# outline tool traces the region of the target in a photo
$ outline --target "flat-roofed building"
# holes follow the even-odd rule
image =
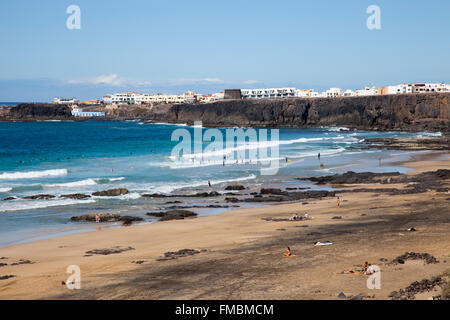
[[[248,99],[248,98],[255,99],[276,98],[295,97],[296,95],[296,88],[268,88],[264,89],[241,89],[242,97]]]
[[[80,101],[76,98],[68,98],[56,97],[58,98],[54,98],[54,103],[57,104],[76,104]]]

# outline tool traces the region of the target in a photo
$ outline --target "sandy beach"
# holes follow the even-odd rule
[[[390,293],[406,287],[413,282],[431,278],[450,268],[450,195],[441,188],[448,189],[450,182],[448,178],[442,183],[440,192],[432,189],[425,192],[393,195],[379,190],[387,186],[377,183],[334,186],[347,190],[341,194],[341,207],[337,207],[335,198],[326,198],[273,205],[264,208],[232,210],[221,214],[193,219],[170,221],[76,234],[7,247],[0,249],[0,277],[10,275],[15,276],[0,281],[0,299],[337,299],[342,292],[346,299],[357,296],[367,299],[390,299]],[[408,175],[450,168],[450,158],[448,152],[421,155],[401,164],[412,169]],[[361,273],[340,272],[358,269],[366,261],[381,268],[381,289],[368,290],[366,283],[368,276]],[[61,283],[69,277],[65,270],[71,265],[78,265],[81,271],[81,290],[70,290]],[[406,252],[428,253],[440,262],[427,264],[422,260],[408,260],[403,264],[388,263]],[[158,261],[167,252],[174,252],[183,249],[196,249],[196,254]],[[106,255],[85,252],[98,249],[109,249],[118,247],[130,250]],[[434,291],[417,294],[415,299],[429,299],[441,293],[438,286]],[[294,215],[306,213],[314,219],[306,221],[285,221]],[[282,257],[288,245],[297,256],[288,258]],[[332,241],[331,246],[314,246],[315,241]],[[373,192],[350,192],[354,188],[372,188]],[[389,188],[403,189],[407,184],[389,184]],[[407,232],[413,226],[416,232]]]

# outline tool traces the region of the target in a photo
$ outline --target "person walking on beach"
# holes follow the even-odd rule
[[[341,200],[339,196],[337,198],[337,206],[339,209],[341,202]]]
[[[97,214],[95,216],[96,223],[99,224],[100,222],[100,216],[101,215]]]
[[[209,187],[211,187],[211,183],[209,179],[208,182]]]

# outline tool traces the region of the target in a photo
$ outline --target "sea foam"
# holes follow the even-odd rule
[[[67,169],[55,169],[51,170],[36,171],[14,172],[5,172],[0,174],[0,180],[5,180],[26,179],[31,179],[52,176],[62,176],[67,175],[68,172]]]

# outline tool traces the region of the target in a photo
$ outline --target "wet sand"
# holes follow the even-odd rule
[[[392,195],[379,192],[342,192],[341,208],[337,208],[336,198],[310,199],[307,204],[298,203],[280,204],[262,208],[233,210],[217,215],[188,220],[170,221],[65,236],[0,249],[0,266],[0,276],[11,275],[16,276],[0,281],[0,299],[340,299],[336,296],[342,291],[347,297],[361,294],[367,299],[387,299],[390,292],[403,288],[414,282],[437,275],[450,268],[450,197],[449,193],[430,190],[424,193]],[[450,168],[449,152],[430,155],[423,155],[402,164],[413,169],[409,174]],[[369,290],[366,285],[367,276],[363,274],[338,274],[344,270],[357,269],[366,261],[381,267],[381,290]],[[400,265],[390,265],[380,259],[392,260],[406,252],[430,253],[440,261],[436,264],[425,264],[420,260],[408,261]],[[60,281],[67,281],[66,267],[77,264],[81,270],[81,290],[68,290]],[[199,253],[170,260],[158,261],[165,253],[182,249],[197,249]],[[89,250],[113,248],[117,246],[134,249],[108,255],[86,254]],[[267,221],[263,218],[285,219],[306,212],[315,219],[307,221]],[[350,188],[382,188],[381,184],[359,184]],[[297,257],[284,258],[283,253],[288,245]],[[415,297],[427,300],[439,292],[428,292]],[[314,246],[314,241],[333,241],[332,246]],[[409,227],[417,228],[417,232],[406,232]],[[14,265],[22,259],[32,262]],[[401,188],[405,185],[388,185]],[[342,219],[331,219],[338,216]]]

